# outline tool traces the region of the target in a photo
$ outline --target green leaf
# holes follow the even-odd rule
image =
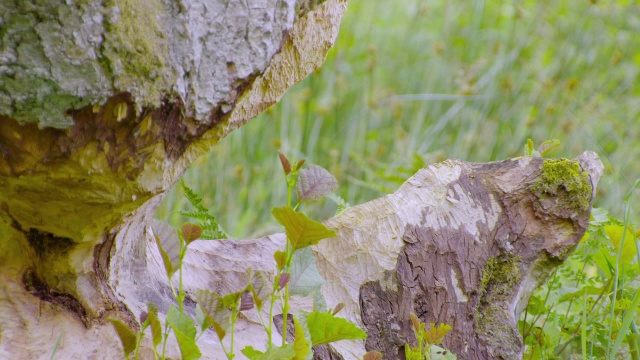
[[[292,343],[286,345],[283,347],[273,347],[268,351],[263,353],[255,349],[251,346],[248,346],[240,351],[251,360],[288,360],[294,358],[296,355],[296,353]]]
[[[442,348],[436,345],[432,345],[430,348],[430,359],[433,360],[457,360],[457,356],[455,354],[448,350]]]
[[[198,225],[190,223],[186,223],[182,225],[181,230],[182,235],[184,240],[188,243],[190,243],[195,240],[199,239],[203,232],[203,228]]]
[[[195,323],[199,326],[200,326],[201,331],[203,332],[209,328],[212,324],[209,320],[210,317],[207,315],[199,304],[196,304],[195,311]]]
[[[173,306],[171,306],[166,316],[167,321],[173,329],[178,331],[190,338],[195,339],[196,333],[196,329],[193,320],[188,316],[179,312],[180,311]]]
[[[226,295],[222,298],[223,300],[224,307],[231,310],[232,309],[237,309],[240,304],[241,297],[244,291],[241,291],[232,293]]]
[[[532,139],[527,139],[527,143],[526,141],[524,152],[525,156],[533,156],[534,154],[534,144]]]
[[[621,324],[618,330],[618,335],[615,342],[612,350],[611,355],[617,354],[618,349],[625,337],[621,334],[626,334],[629,327],[634,318],[637,309],[640,304],[640,289],[637,289],[634,295],[631,305],[629,306],[630,310],[626,312],[624,316]]]
[[[311,360],[313,356],[312,345],[310,334],[308,330],[306,322],[304,320],[300,321],[294,316],[294,322],[295,336],[293,344],[296,354],[294,358],[296,360]],[[300,317],[304,319],[304,316]]]
[[[594,262],[607,276],[611,276],[614,272],[611,265],[616,263],[616,258],[611,255],[607,249],[603,247],[598,250],[598,251],[592,258]]]
[[[424,360],[423,354],[422,353],[419,348],[415,347],[415,348],[410,347],[408,344],[405,344],[405,356],[406,360]]]
[[[267,283],[264,277],[261,273],[255,273],[250,269],[248,269],[247,272],[249,276],[249,280],[250,284],[247,290],[251,291],[256,308],[261,311],[263,306],[265,302],[271,294],[270,288],[266,285]]]
[[[121,341],[124,351],[126,359],[136,348],[137,340],[136,335],[128,326],[118,319],[108,318],[108,321],[110,321],[114,327]]]
[[[224,339],[230,326],[230,317],[231,313],[224,305],[223,298],[213,291],[203,290],[197,290],[195,293],[197,303],[208,317],[207,320],[214,329],[219,339],[220,340]]]
[[[539,298],[539,297],[535,295],[530,297],[526,310],[528,314],[533,315],[537,315],[545,313],[549,310],[548,309],[545,305],[545,304],[544,300]]]
[[[585,293],[591,295],[598,295],[603,292],[603,289],[598,287],[592,286],[586,286],[574,292],[567,293],[563,295],[559,298],[558,303],[561,303],[584,295]],[[536,314],[531,313],[535,316]]]
[[[453,328],[449,325],[444,323],[440,323],[437,327],[434,323],[430,323],[430,327],[429,330],[425,330],[422,335],[424,341],[428,344],[441,344],[444,339],[445,335]]]
[[[310,165],[309,167],[301,171],[298,178],[297,187],[298,197],[299,201],[318,199],[332,192],[337,186],[337,180],[329,171],[317,165]]]
[[[315,265],[311,248],[306,248],[297,251],[291,265],[291,269],[290,292],[295,295],[299,295],[306,296],[310,294],[319,294],[322,285],[325,282]]]
[[[157,315],[158,311],[156,306],[152,303],[147,303],[148,312],[147,321],[151,328],[152,336],[152,341],[155,349],[159,345],[162,339],[162,327],[159,320]]]
[[[248,357],[250,359],[252,359],[256,357],[264,354],[264,352],[262,352],[253,348],[252,346],[247,346],[241,350],[241,353]]]
[[[591,212],[590,219],[590,225],[598,226],[602,224],[606,223],[609,221],[608,210],[603,208],[597,208],[593,207]]]
[[[555,148],[560,145],[560,141],[556,139],[551,139],[553,140],[548,140],[539,145],[538,150],[540,157],[544,157],[545,153],[546,154]]]
[[[336,341],[348,339],[365,339],[367,334],[352,323],[343,318],[337,317],[330,313],[324,312],[310,312],[306,318],[313,346],[329,343]]]
[[[161,254],[167,275],[170,279],[177,269],[179,265],[180,249],[180,240],[176,231],[172,227],[167,224],[157,220],[153,220],[152,226],[158,248]]]
[[[337,236],[336,232],[327,228],[324,224],[310,219],[302,213],[297,212],[288,206],[274,208],[271,212],[279,223],[285,227],[286,234],[294,250],[317,244],[320,240]]]
[[[350,207],[349,203],[347,203],[345,199],[344,199],[338,195],[334,194],[328,194],[327,197],[329,199],[336,203],[337,207],[337,208],[334,215],[335,216],[341,215],[343,213]]]
[[[166,320],[173,330],[179,346],[183,360],[188,360],[197,359],[201,357],[200,351],[195,342],[195,337],[197,332],[193,320],[188,316],[179,312],[175,307],[171,306],[166,316]]]
[[[627,227],[625,232],[623,226],[615,224],[608,224],[603,226],[604,232],[611,241],[617,252],[619,251],[622,264],[628,264],[633,260],[636,254],[636,248],[635,237],[631,228]]]
[[[274,260],[276,261],[277,269],[279,270],[283,270],[286,264],[286,253],[282,251],[276,251],[274,254]]]

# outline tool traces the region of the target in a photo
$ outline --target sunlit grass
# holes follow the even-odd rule
[[[277,154],[278,149],[294,159],[305,158],[332,171],[341,183],[337,193],[354,205],[392,191],[421,166],[448,158],[457,158],[470,161],[491,161],[522,155],[527,137],[538,143],[557,137],[562,144],[548,156],[573,158],[586,149],[598,152],[607,166],[599,187],[596,203],[620,217],[622,196],[638,176],[640,149],[640,90],[638,77],[640,66],[640,8],[620,2],[558,1],[381,1],[350,0],[337,43],[321,69],[289,91],[282,101],[218,144],[206,157],[196,162],[184,177],[186,184],[205,196],[205,203],[232,238],[267,233],[276,227],[268,209],[286,201]],[[167,197],[157,217],[171,219],[175,210],[186,208],[186,202],[176,188]],[[331,215],[336,206],[330,203],[312,211],[320,217]]]

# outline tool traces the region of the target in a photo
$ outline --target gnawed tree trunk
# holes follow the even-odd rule
[[[189,2],[116,0],[107,5],[82,1],[77,4],[21,1],[1,4],[4,37],[0,62],[0,248],[0,358],[47,358],[59,341],[56,358],[121,358],[122,349],[108,318],[117,318],[137,329],[139,316],[150,300],[163,312],[174,303],[154,239],[152,217],[163,193],[179,178],[190,162],[224,136],[279,99],[285,90],[320,64],[334,39],[344,6],[344,1],[271,1],[253,2],[229,1]],[[334,347],[345,359],[360,356],[367,350],[378,349],[388,358],[397,358],[399,347],[412,340],[408,314],[414,312],[425,322],[446,322],[455,328],[443,344],[463,359],[518,358],[523,348],[514,323],[534,288],[573,250],[586,229],[593,191],[602,167],[594,154],[585,153],[577,162],[526,158],[483,165],[449,161],[423,169],[392,195],[355,207],[326,223],[340,235],[324,241],[313,249],[319,272],[327,280],[321,291],[330,307],[345,301],[344,316],[362,326],[370,336],[365,342],[338,342]],[[271,277],[275,269],[271,254],[284,246],[282,234],[251,241],[197,241],[188,248],[185,269],[185,286],[189,295],[201,287],[224,294],[245,287],[247,267]],[[238,326],[238,347],[265,344],[255,311],[247,313]],[[210,331],[197,342],[206,358],[221,359],[224,354]],[[167,356],[180,356],[174,341],[169,343]],[[145,339],[142,358],[150,358],[149,339]],[[309,308],[309,299],[297,299],[297,308]],[[193,312],[193,303],[187,302],[187,312]]]
[[[469,163],[451,160],[422,169],[393,194],[352,208],[324,224],[337,231],[338,237],[322,241],[313,248],[316,265],[325,282],[321,291],[327,306],[332,308],[342,301],[347,306],[340,314],[363,328],[368,334],[366,341],[341,341],[331,345],[345,359],[359,359],[366,351],[380,350],[386,359],[404,358],[404,343],[415,344],[409,313],[414,313],[425,323],[447,323],[453,327],[442,345],[462,359],[521,359],[524,345],[517,329],[517,322],[532,293],[574,250],[587,229],[592,199],[603,168],[599,158],[593,152],[586,152],[575,160],[548,160],[530,157],[491,163]],[[226,293],[242,289],[248,281],[244,269],[248,267],[271,274],[276,272],[271,253],[284,247],[285,238],[282,233],[256,240],[197,241],[187,257],[188,288],[192,292],[199,288],[207,288]],[[248,321],[243,323],[242,345],[262,343],[261,327]],[[302,302],[298,308],[309,309],[311,304]],[[250,313],[250,321],[257,321],[257,314]]]
[[[120,345],[107,318],[118,318],[137,328],[138,303],[166,296],[165,289],[132,277],[131,267],[146,268],[144,233],[162,196],[194,160],[222,138],[279,99],[287,89],[319,66],[334,42],[347,0],[266,0],[256,1],[216,0],[23,1],[0,1],[0,192],[0,358],[36,359],[46,357],[61,338],[56,358],[120,358]],[[126,299],[130,285],[145,295],[137,299]]]

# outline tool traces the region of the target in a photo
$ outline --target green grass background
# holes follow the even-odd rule
[[[560,139],[561,145],[547,156],[572,158],[589,149],[599,153],[606,167],[598,188],[596,206],[607,207],[613,215],[622,216],[622,198],[640,173],[638,160],[640,152],[640,8],[630,1],[434,1],[398,0],[392,1],[350,0],[338,39],[324,66],[292,89],[275,105],[216,145],[210,153],[195,163],[183,177],[186,184],[205,196],[205,203],[231,237],[238,238],[262,235],[278,229],[269,209],[286,201],[286,187],[276,151],[280,150],[293,160],[304,159],[330,169],[340,183],[337,193],[353,205],[390,193],[422,166],[449,158],[483,162],[521,156],[527,137],[539,144],[548,139]],[[178,186],[166,198],[156,216],[178,226],[181,220],[174,211],[189,208]],[[330,217],[337,206],[329,201],[304,208],[316,218]]]

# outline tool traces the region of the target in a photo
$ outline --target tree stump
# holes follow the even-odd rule
[[[115,0],[111,2],[16,1],[0,4],[4,44],[0,59],[0,297],[0,358],[48,358],[55,350],[56,358],[101,359],[122,357],[121,344],[108,318],[117,318],[135,330],[148,301],[156,303],[162,314],[174,302],[153,234],[163,225],[153,224],[153,214],[164,193],[176,182],[192,161],[232,131],[275,102],[291,86],[320,65],[336,37],[345,1],[267,0],[257,3],[236,0],[191,2]],[[446,322],[455,328],[443,344],[462,359],[517,358],[523,350],[515,323],[530,294],[573,250],[586,229],[594,188],[603,168],[596,156],[587,152],[575,161],[526,158],[483,164],[449,161],[424,168],[392,195],[354,207],[326,223],[340,235],[320,243],[313,251],[319,272],[327,280],[321,290],[329,306],[345,301],[344,316],[362,326],[370,336],[366,341],[343,341],[326,351],[350,359],[362,356],[366,350],[379,349],[388,358],[401,357],[400,346],[412,340],[408,315],[413,312],[426,322]],[[283,234],[249,241],[198,241],[189,247],[184,271],[188,300],[199,287],[225,293],[245,286],[247,267],[271,277],[275,268],[271,255],[285,243]],[[238,322],[238,345],[265,345],[255,312],[249,312]],[[212,332],[206,332],[197,342],[205,358],[220,359],[223,353]],[[178,347],[172,339],[166,353],[171,358],[179,357]],[[144,339],[141,357],[150,358],[150,339]],[[298,309],[310,306],[308,299],[295,299]],[[194,303],[187,300],[186,311],[193,314]]]

